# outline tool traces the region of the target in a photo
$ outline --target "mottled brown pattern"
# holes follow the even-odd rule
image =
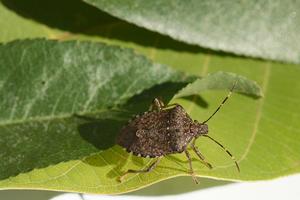
[[[131,152],[135,155],[145,157],[158,157],[151,165],[144,169],[135,170],[131,169],[127,170],[118,180],[121,182],[128,173],[147,173],[153,170],[158,164],[163,156],[170,154],[184,152],[189,162],[190,173],[195,183],[199,183],[194,173],[192,165],[192,161],[189,153],[186,147],[189,145],[203,163],[210,169],[212,169],[212,165],[207,161],[195,144],[196,139],[200,136],[206,137],[210,139],[220,146],[231,158],[234,161],[238,171],[240,171],[239,165],[233,156],[223,145],[213,138],[208,135],[208,127],[206,123],[215,115],[224,104],[230,96],[237,82],[236,81],[229,93],[215,111],[208,119],[201,123],[195,120],[193,121],[185,111],[183,107],[178,104],[165,105],[160,98],[155,98],[150,107],[150,111],[145,113],[140,116],[138,115],[122,128],[121,132],[116,143],[125,148],[129,152]]]
[[[196,121],[193,121],[180,105],[176,105],[175,107],[158,111],[150,111],[136,117],[130,121],[127,125],[123,127],[116,143],[125,148],[129,152],[131,152],[135,155],[139,155],[143,157],[156,157],[174,153],[180,153],[184,151],[191,140],[201,134],[208,134],[208,129],[206,124],[201,124]]]

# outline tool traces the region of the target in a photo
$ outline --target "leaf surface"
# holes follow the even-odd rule
[[[114,145],[115,136],[121,126],[136,109],[128,110],[118,110],[118,108],[134,96],[154,86],[168,82],[179,82],[185,80],[185,75],[165,66],[152,63],[143,56],[134,54],[132,50],[96,43],[70,41],[66,42],[47,41],[37,39],[12,42],[5,45],[0,45],[0,53],[1,57],[0,66],[1,73],[0,80],[1,109],[0,114],[0,157],[2,161],[0,165],[0,179],[2,180],[34,169],[47,167],[58,163],[82,158],[93,153],[104,151]],[[98,117],[85,119],[91,115]],[[134,101],[131,105],[136,106]]]
[[[235,92],[236,92],[248,95],[255,97],[259,97],[263,96],[262,92],[260,88],[255,81],[251,81],[245,77],[237,75],[237,74],[219,71],[198,79],[194,81],[179,91],[174,97],[176,98],[194,95],[197,95],[206,90],[215,89],[232,89],[234,93]]]
[[[204,78],[206,74],[221,71],[232,72],[256,81],[262,88],[264,97],[257,100],[238,94],[233,94],[228,101],[209,123],[209,134],[219,141],[231,151],[240,163],[242,173],[237,173],[231,160],[214,144],[204,138],[197,141],[197,145],[214,167],[214,170],[207,170],[192,153],[194,167],[198,175],[216,179],[237,180],[260,180],[274,178],[300,172],[299,145],[299,119],[300,108],[298,103],[300,86],[298,79],[299,73],[299,65],[276,63],[232,56],[205,50],[174,41],[167,37],[138,28],[124,22],[109,18],[101,12],[97,13],[91,8],[81,14],[84,19],[91,19],[92,13],[98,20],[98,25],[89,24],[92,20],[85,20],[89,26],[80,26],[76,34],[59,20],[55,20],[57,15],[57,2],[48,0],[41,2],[38,8],[40,17],[34,15],[35,8],[27,5],[34,4],[11,0],[19,10],[10,10],[0,4],[1,10],[0,15],[7,14],[1,25],[12,20],[16,26],[8,26],[0,32],[0,36],[9,35],[9,37],[1,37],[1,41],[5,42],[15,39],[30,37],[31,32],[29,27],[31,23],[38,29],[37,33],[49,38],[99,41],[124,47],[129,47],[155,61]],[[164,158],[158,168],[148,175],[129,176],[124,183],[120,184],[115,179],[118,175],[128,169],[139,169],[145,167],[151,160],[132,157],[117,146],[87,157],[83,159],[74,159],[78,156],[107,147],[95,146],[102,137],[97,134],[104,126],[109,128],[105,135],[115,135],[119,122],[132,115],[118,111],[109,113],[118,121],[110,120],[100,123],[83,119],[78,117],[70,119],[70,128],[74,127],[78,131],[78,124],[86,132],[92,133],[89,137],[83,140],[81,136],[64,138],[60,137],[57,141],[78,145],[78,141],[84,141],[86,148],[54,145],[60,150],[81,149],[70,153],[72,160],[44,167],[47,163],[42,163],[42,167],[19,175],[1,180],[0,185],[2,189],[12,188],[25,189],[41,189],[96,193],[122,193],[137,189],[174,176],[187,175],[188,165],[185,155],[174,155]],[[204,120],[213,112],[227,94],[227,91],[204,91],[198,96],[173,100],[183,105],[193,119]],[[152,96],[162,96],[166,99],[171,98],[182,85],[167,84],[152,88],[131,99],[122,110],[136,112],[148,109]],[[70,5],[76,5],[80,8],[85,7],[85,3],[71,3],[59,1],[60,4],[67,4],[63,8],[66,12],[75,15]],[[51,161],[55,160],[66,153],[50,154],[53,150],[47,155]],[[28,27],[19,33],[13,29],[23,25]],[[63,20],[74,22],[74,18],[66,16]],[[99,113],[93,116],[102,120],[103,116]],[[29,163],[38,161],[38,156],[31,159]],[[29,139],[29,141],[36,141],[42,138]],[[30,19],[22,17],[23,12],[25,17],[32,16]],[[67,33],[56,29],[71,31]],[[13,168],[22,169],[21,165]],[[47,19],[53,19],[51,24]],[[41,1],[29,0],[36,3]],[[4,97],[0,96],[1,102]],[[173,88],[168,90],[164,88]]]
[[[152,1],[128,0],[84,0],[92,5],[112,15],[137,25],[169,36],[177,40],[207,48],[247,56],[298,63],[300,62],[300,43],[298,39],[300,32],[300,15],[299,17],[300,2],[291,0],[285,1],[276,0],[262,1],[229,1],[207,0],[203,1],[193,0],[182,1],[178,0]]]

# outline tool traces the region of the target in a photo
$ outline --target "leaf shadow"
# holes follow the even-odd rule
[[[98,120],[90,122],[84,123],[78,126],[78,131],[81,137],[85,140],[91,144],[96,148],[100,150],[111,148],[114,143],[115,145],[115,139],[118,132],[122,126],[122,123],[119,121],[108,119],[104,119],[102,120]],[[82,118],[82,116],[79,117]]]
[[[169,167],[163,167],[165,168],[179,171],[184,172],[186,172],[186,174],[189,170],[189,162],[187,158],[186,159],[186,156],[184,160],[180,159],[174,155],[169,155],[165,157],[167,159],[175,163],[180,166],[181,169]],[[202,167],[202,169],[209,170],[201,160],[197,158],[192,157],[191,160],[193,164],[196,162],[197,162],[201,163]],[[184,154],[183,152],[182,155]]]
[[[83,140],[91,144],[96,148],[100,150],[108,149],[114,146],[116,137],[119,131],[124,124],[133,116],[144,111],[149,109],[151,103],[154,98],[160,96],[165,102],[169,102],[175,93],[188,83],[173,83],[169,82],[159,85],[155,86],[149,89],[144,91],[140,94],[135,96],[129,100],[126,104],[120,107],[120,110],[126,111],[128,112],[116,112],[114,117],[118,116],[118,120],[112,119],[97,119],[97,117],[76,116],[86,121],[78,126],[78,131]],[[138,157],[134,156],[127,156],[121,163],[119,159],[111,159],[112,162],[110,163],[113,167],[111,171],[106,175],[110,178],[117,178],[118,174],[115,172],[123,173],[122,167],[127,163],[129,158],[135,164],[143,167],[145,163],[143,158]],[[89,158],[82,160],[87,164],[100,167],[104,165],[103,161],[99,160],[99,157],[97,163],[95,160],[98,155],[93,158]],[[105,130],[105,134],[102,134],[103,130]],[[102,144],[104,140],[106,144]],[[122,148],[121,151],[125,151]],[[107,151],[113,151],[112,149]],[[107,152],[103,152],[104,155]],[[125,154],[129,155],[128,153]]]
[[[0,199],[11,200],[21,199],[24,200],[43,200],[56,199],[56,196],[63,195],[63,192],[53,191],[35,190],[22,190],[18,189],[20,190],[1,190],[0,193]]]
[[[180,159],[176,156],[172,155],[169,155],[164,158],[177,164],[180,163],[180,169],[173,167],[169,167],[163,166],[164,169],[174,170],[186,173],[186,176],[181,176],[161,181],[157,183],[141,189],[139,190],[123,194],[125,196],[156,196],[173,195],[182,194],[198,190],[202,190],[208,188],[223,186],[229,184],[234,183],[230,181],[218,180],[208,178],[200,177],[198,179],[201,184],[195,184],[191,177],[188,174],[189,167],[188,164],[189,163],[187,159],[185,160]],[[192,158],[192,162],[202,162],[195,158]],[[204,164],[203,163],[203,168],[206,168]]]
[[[118,118],[123,120],[107,119],[102,119],[92,118],[84,116],[77,116],[80,118],[84,119],[86,122],[78,126],[78,131],[82,138],[100,150],[104,150],[111,147],[119,149],[117,150],[125,152],[122,156],[122,160],[118,159],[110,159],[112,168],[107,175],[108,178],[112,178],[116,179],[120,174],[124,173],[128,169],[123,169],[124,167],[129,161],[141,167],[145,167],[145,158],[137,157],[132,155],[128,153],[123,149],[117,145],[115,145],[115,139],[118,133],[121,128],[131,117],[148,109],[153,99],[158,96],[162,98],[165,102],[169,102],[172,98],[174,94],[188,83],[163,83],[165,84],[158,85],[150,89],[146,90],[140,94],[135,96],[128,101],[125,105],[120,108],[120,110],[124,110],[128,112],[117,112]],[[99,159],[99,154],[89,158],[82,160],[87,164],[99,167],[104,166],[103,160]],[[196,103],[206,108],[208,104],[199,96],[191,96],[186,99],[196,98],[197,99]],[[102,152],[100,156],[104,157],[108,157],[109,155],[114,154],[113,150],[108,150],[110,154],[105,156],[106,152]],[[176,162],[182,162],[182,161],[175,157],[171,155],[167,159],[172,159]],[[105,134],[98,134],[103,132],[103,130],[107,130]],[[177,170],[179,169],[170,167],[168,169]],[[104,140],[108,144],[101,144]],[[182,163],[188,163],[187,160]],[[186,170],[181,170],[182,172],[186,172]],[[196,158],[191,160],[196,161]]]
[[[60,163],[74,160],[83,159],[88,156],[99,153],[109,153],[110,149],[115,145],[115,138],[121,127],[132,115],[147,110],[153,98],[157,96],[162,96],[164,100],[170,100],[172,96],[187,83],[165,83],[153,87],[131,98],[125,105],[120,106],[116,112],[113,108],[108,112],[97,114],[93,116],[84,116],[84,118],[73,116],[63,118],[46,120],[38,120],[25,124],[16,124],[10,125],[9,129],[0,129],[4,133],[9,130],[18,136],[18,141],[12,141],[9,134],[1,134],[0,147],[2,162],[0,170],[0,180],[15,176],[21,173],[25,173],[35,169],[43,168]],[[116,161],[115,165],[119,166],[121,164]],[[86,119],[85,117],[94,119],[91,121]]]
[[[66,0],[62,1],[56,0],[42,0],[44,1],[34,0],[21,1],[15,0],[0,0],[6,8],[12,10],[21,16],[38,22],[57,29],[57,28],[71,33],[77,33],[92,36],[99,36],[104,38],[129,42],[148,47],[154,47],[160,49],[170,49],[181,52],[181,51],[195,53],[216,54],[222,56],[238,57],[234,54],[219,51],[215,51],[175,40],[168,36],[160,34],[156,32],[139,27],[135,25],[119,19],[108,14],[80,0]],[[72,34],[63,34],[56,39],[66,39]]]
[[[192,178],[187,176],[179,176],[181,177],[177,177],[170,179],[164,180],[158,183],[154,184],[142,189],[125,194],[123,195],[126,196],[149,196],[154,197],[158,196],[173,195],[182,194],[198,190],[202,190],[207,188],[223,186],[229,184],[233,183],[229,181],[217,180],[206,178],[201,178],[203,177],[198,178],[198,179],[200,183],[199,184],[195,184],[192,180]]]
[[[182,98],[194,103],[195,103],[199,106],[205,108],[209,107],[208,106],[208,103],[205,99],[198,95],[189,95],[191,96],[180,97]]]
[[[128,100],[126,104],[121,106],[115,112],[112,108],[113,114],[107,118],[97,118],[97,115],[93,116],[84,116],[76,115],[74,116],[84,121],[80,125],[79,123],[78,130],[79,134],[83,139],[91,144],[96,148],[101,150],[109,148],[115,145],[115,140],[118,133],[122,126],[132,117],[149,109],[152,101],[155,97],[161,97],[165,102],[169,102],[173,96],[176,92],[188,83],[180,82],[177,83],[173,82],[167,82],[153,87],[149,89],[144,91],[140,94],[135,96]],[[102,131],[105,130],[105,133]]]

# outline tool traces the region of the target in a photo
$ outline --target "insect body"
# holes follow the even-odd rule
[[[201,123],[195,120],[192,120],[181,105],[177,104],[173,104],[165,106],[161,99],[155,98],[148,112],[136,116],[125,126],[121,129],[121,133],[117,139],[117,144],[125,148],[128,152],[132,152],[136,156],[148,157],[157,159],[145,170],[129,170],[118,180],[122,181],[125,176],[129,173],[142,173],[149,172],[157,166],[161,158],[165,155],[185,152],[188,160],[191,174],[195,182],[198,183],[193,171],[192,164],[189,152],[187,150],[188,145],[190,145],[192,149],[200,159],[208,168],[212,168],[212,165],[206,161],[200,150],[195,145],[195,141],[198,137],[203,136],[210,138],[220,146],[234,159],[231,153],[222,145],[214,139],[207,135],[208,133],[208,127],[206,123],[221,107],[229,97],[233,89],[230,92],[213,114],[205,121]],[[235,160],[238,171],[239,167]]]

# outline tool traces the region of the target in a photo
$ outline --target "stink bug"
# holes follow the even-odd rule
[[[208,127],[207,123],[219,110],[224,104],[230,96],[236,84],[234,85],[226,97],[211,116],[206,120],[202,122],[198,122],[197,120],[192,120],[181,105],[177,104],[165,105],[159,98],[155,98],[152,103],[149,110],[141,115],[137,115],[132,119],[121,129],[120,134],[117,139],[117,144],[125,148],[127,152],[131,152],[136,156],[155,158],[155,160],[147,169],[137,170],[130,169],[119,178],[121,182],[125,176],[130,173],[144,173],[149,172],[157,166],[161,158],[169,154],[181,153],[184,152],[189,162],[190,172],[195,183],[198,183],[192,167],[192,162],[187,147],[189,145],[199,158],[210,170],[213,166],[207,161],[195,144],[196,139],[201,136],[209,138],[221,147],[234,161],[238,171],[240,171],[239,165],[232,154],[220,143],[208,135]]]

